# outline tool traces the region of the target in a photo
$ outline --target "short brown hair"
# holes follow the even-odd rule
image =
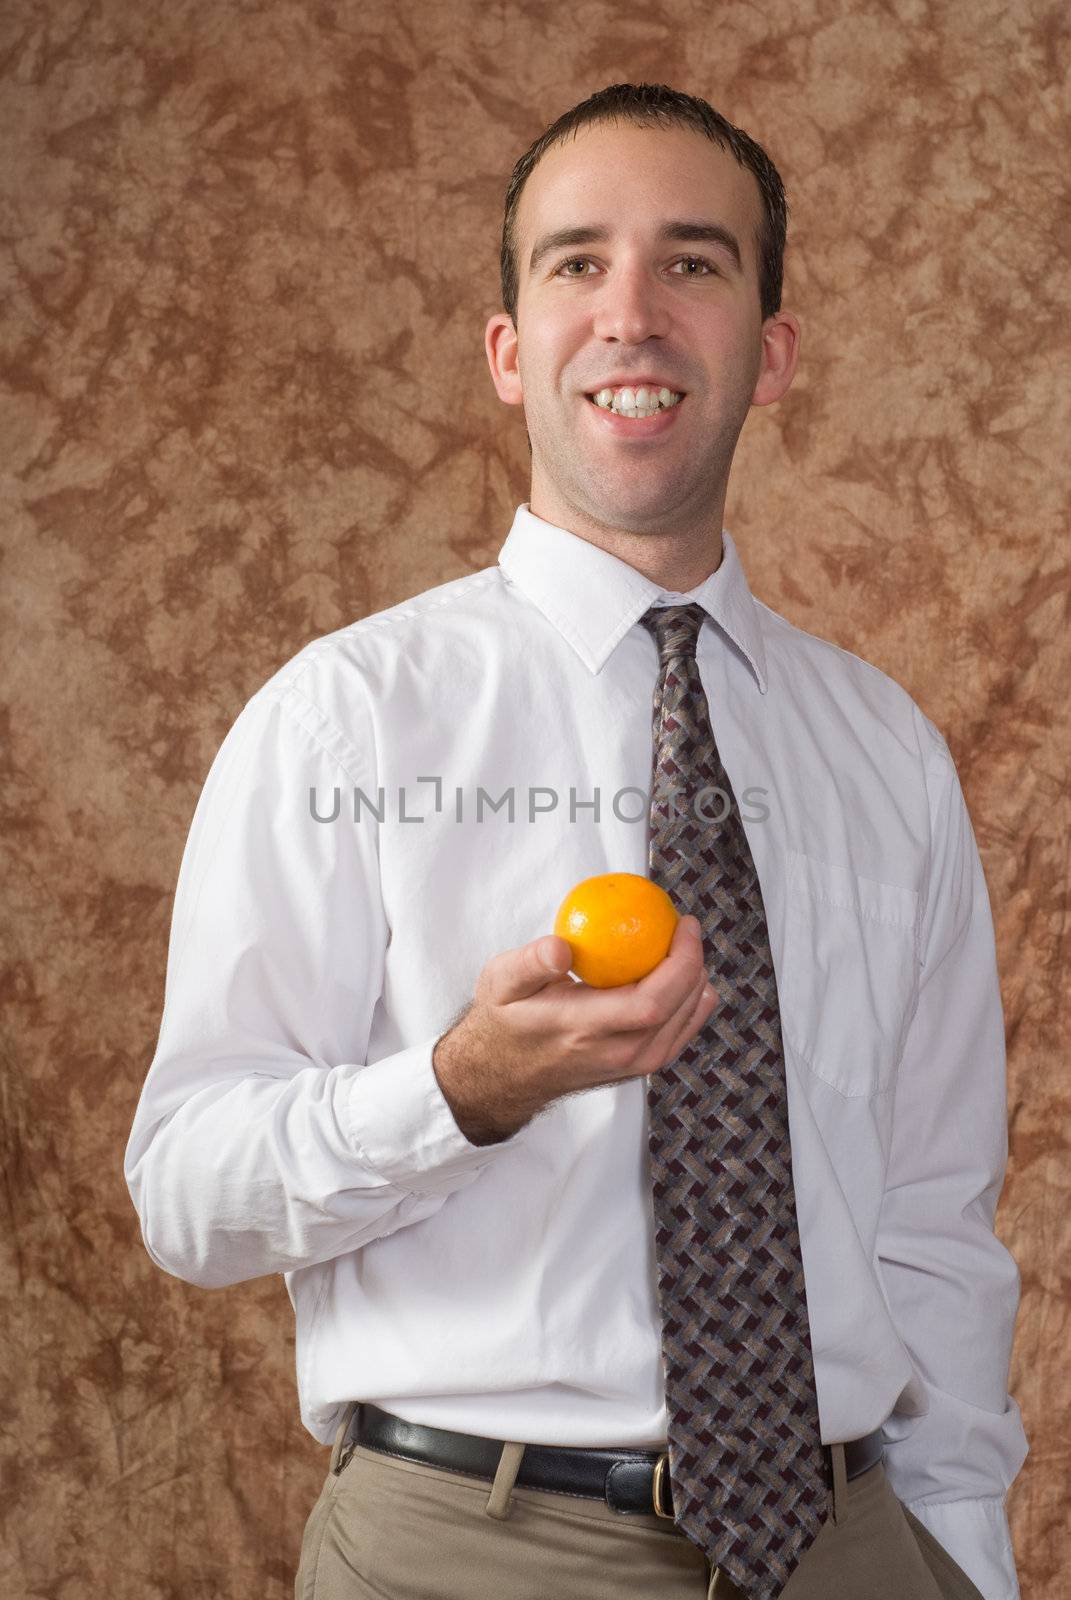
[[[623,84],[607,86],[563,114],[545,131],[515,164],[506,190],[500,261],[502,304],[516,328],[518,281],[516,215],[521,194],[530,174],[548,148],[565,140],[582,126],[600,122],[630,121],[639,125],[683,126],[697,129],[722,148],[728,148],[739,164],[754,173],[763,203],[763,219],[755,238],[762,321],[780,310],[783,278],[783,260],[789,210],[780,176],[766,152],[742,130],[734,126],[704,100],[660,84]]]

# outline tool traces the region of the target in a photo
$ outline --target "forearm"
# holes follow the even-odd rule
[[[890,1153],[876,1243],[877,1260],[892,1314],[925,1389],[929,1408],[922,1416],[892,1416],[885,1422],[886,1471],[895,1494],[921,1518],[989,1600],[1014,1600],[1017,1585],[1003,1501],[1028,1452],[1020,1411],[1007,1387],[1020,1284],[1017,1264],[995,1230],[996,1207],[1005,1175],[1008,1148],[1004,1027],[991,911],[982,865],[957,776],[946,750],[936,748],[927,769],[931,814],[931,867],[920,934],[922,961],[917,1007],[907,1033],[896,1085]]]
[[[329,1070],[309,1063],[291,1071],[226,1073],[221,1064],[202,1064],[200,1087],[193,1085],[174,1109],[174,1083],[180,1064],[159,1056],[147,1083],[127,1147],[125,1173],[149,1254],[164,1271],[199,1286],[218,1287],[333,1259],[433,1214],[453,1191],[473,1182],[488,1159],[459,1132],[430,1068],[431,1040],[368,1066],[349,1064]]]

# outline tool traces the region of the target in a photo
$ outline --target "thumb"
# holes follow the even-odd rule
[[[554,935],[542,937],[533,942],[538,961],[549,972],[558,977],[564,975],[571,967],[573,956],[571,946],[564,938]]]
[[[560,980],[568,971],[572,961],[572,951],[567,941],[557,935],[548,935],[537,939],[508,953],[501,958],[494,975],[493,998],[498,1004],[527,997]]]

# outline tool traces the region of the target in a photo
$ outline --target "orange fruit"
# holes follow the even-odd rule
[[[555,918],[553,933],[567,941],[572,951],[571,970],[587,984],[601,989],[636,982],[650,972],[668,953],[679,915],[668,893],[648,878],[628,871],[595,875],[576,884],[563,899]]]

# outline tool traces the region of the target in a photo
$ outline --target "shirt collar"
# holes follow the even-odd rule
[[[622,637],[652,604],[697,602],[743,654],[763,695],[768,689],[766,660],[757,608],[730,532],[722,529],[723,557],[718,569],[686,595],[665,590],[624,561],[587,540],[532,513],[528,501],[517,507],[509,534],[499,552],[498,563],[506,575],[547,618],[594,674],[599,672]]]

